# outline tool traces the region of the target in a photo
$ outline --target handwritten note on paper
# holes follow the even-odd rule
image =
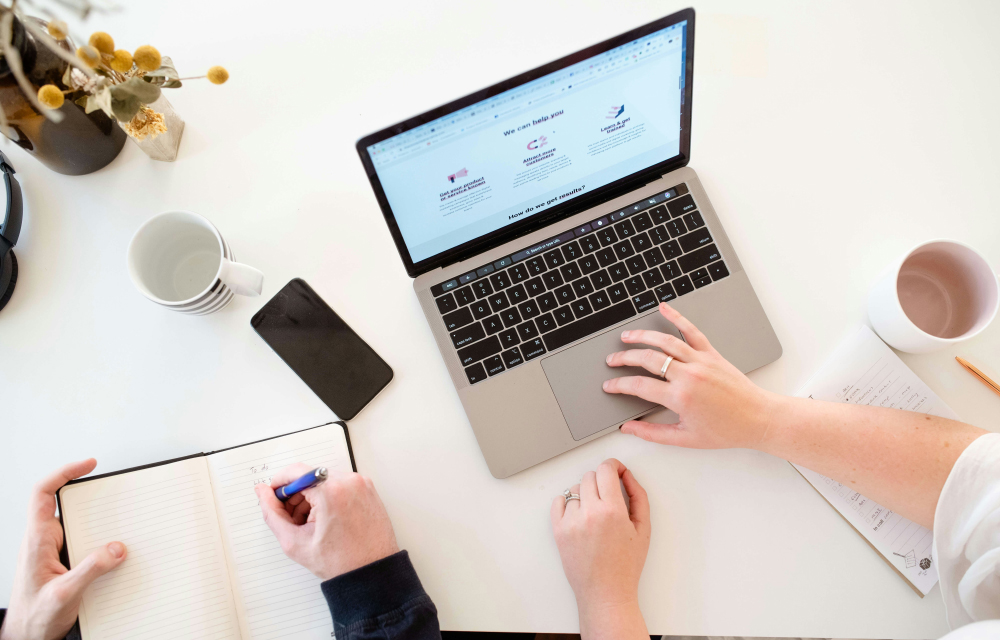
[[[955,419],[960,418],[921,380],[866,326],[862,326],[854,335],[842,343],[826,363],[800,391],[799,396],[821,400],[900,409]],[[931,557],[933,539],[931,531],[907,519],[836,481],[798,465],[793,465],[834,508],[922,595],[926,595],[939,579]]]

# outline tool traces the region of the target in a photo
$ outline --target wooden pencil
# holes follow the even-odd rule
[[[956,356],[956,360],[965,368],[996,393],[1000,396],[1000,386],[977,368],[961,357]]]

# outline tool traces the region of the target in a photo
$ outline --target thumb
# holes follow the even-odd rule
[[[638,437],[645,440],[661,444],[684,447],[692,447],[690,431],[681,428],[676,424],[657,424],[634,420],[624,423],[620,428],[621,432]]]
[[[98,578],[120,565],[125,559],[127,555],[125,544],[115,541],[95,550],[91,553],[76,567],[56,579],[62,586],[71,598],[77,600],[82,598],[83,592]]]

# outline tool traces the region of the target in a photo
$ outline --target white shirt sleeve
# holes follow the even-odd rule
[[[1000,434],[992,433],[982,436],[969,445],[956,462],[942,490],[935,512],[933,559],[938,568],[941,590],[950,627],[954,630],[977,621],[1000,619]]]

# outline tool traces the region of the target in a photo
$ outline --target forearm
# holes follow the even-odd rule
[[[581,634],[582,640],[602,640],[612,638],[616,640],[648,640],[649,634],[637,602],[630,602],[621,604],[598,607],[579,604]]]
[[[776,397],[760,442],[756,448],[830,477],[879,502],[926,527],[932,527],[937,502],[944,484],[956,460],[970,443],[986,432],[967,424],[914,412],[796,398]]]

